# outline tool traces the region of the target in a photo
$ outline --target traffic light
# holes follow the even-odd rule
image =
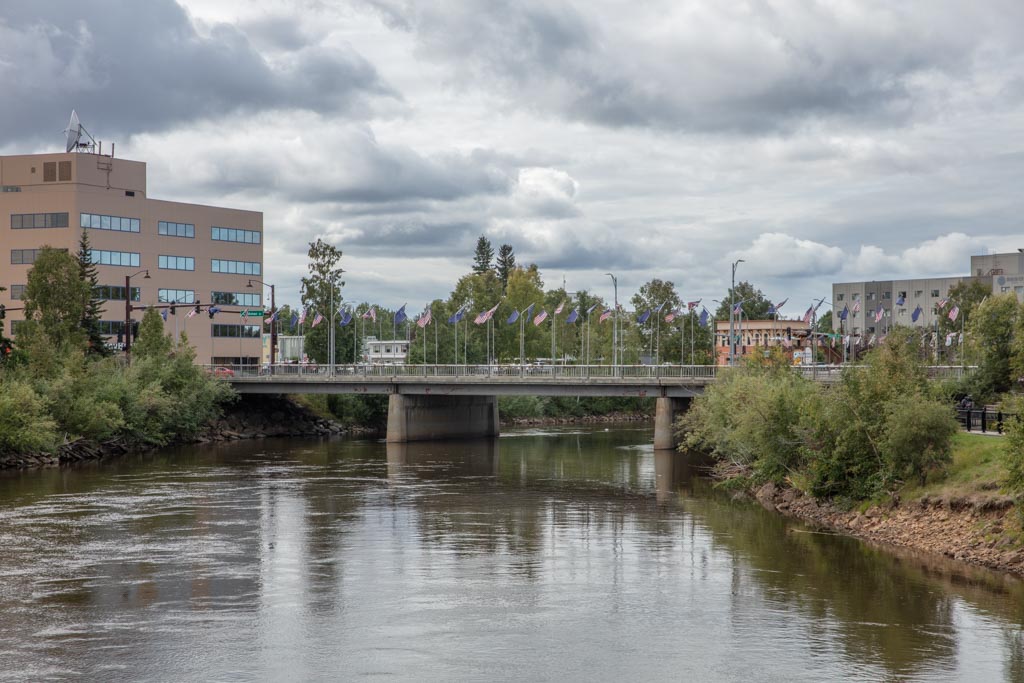
[[[6,306],[2,304],[0,304],[0,319],[4,319],[6,316]]]
[[[172,315],[176,315],[176,308],[174,304],[172,302],[169,307],[169,314]]]
[[[194,309],[194,313],[197,314],[201,312],[201,300],[197,299],[195,303]]]

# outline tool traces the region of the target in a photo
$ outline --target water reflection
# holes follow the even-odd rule
[[[0,677],[164,678],[172,661],[175,678],[313,679],[385,674],[407,679],[592,677],[675,678],[687,671],[704,679],[958,678],[1019,680],[1024,671],[1021,629],[1024,595],[1018,581],[909,553],[895,554],[798,525],[712,489],[696,464],[672,452],[653,452],[649,431],[632,429],[516,431],[499,440],[409,444],[339,441],[266,441],[184,449],[71,469],[0,475]]]

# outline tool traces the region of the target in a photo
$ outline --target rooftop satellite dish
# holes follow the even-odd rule
[[[96,144],[94,139],[82,125],[75,110],[73,110],[71,116],[68,127],[65,131],[66,137],[66,152],[79,151],[83,151],[92,152],[95,148]],[[84,143],[82,140],[83,135],[88,139]]]

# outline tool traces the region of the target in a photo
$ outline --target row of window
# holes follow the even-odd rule
[[[46,228],[68,228],[69,216],[67,212],[61,213],[16,214],[11,214],[11,229],[17,229]]]
[[[113,285],[101,285],[94,288],[94,296],[97,298],[110,301],[116,300],[125,301],[125,287]],[[131,301],[141,301],[141,288],[137,287],[131,287]]]
[[[940,289],[930,289],[930,298],[938,298],[940,295]],[[866,297],[867,301],[872,301],[876,300],[876,292],[867,292]],[[883,291],[881,297],[882,300],[891,300],[891,291]],[[924,290],[915,290],[914,294],[914,298],[920,298],[924,296]],[[901,291],[897,293],[897,299],[906,299],[907,295],[907,291]],[[851,301],[860,301],[860,293],[851,293]],[[837,301],[845,301],[845,293],[841,292],[837,294]]]
[[[259,293],[244,292],[240,293],[234,292],[223,292],[215,291],[211,293],[211,300],[212,304],[251,307],[258,307],[262,305],[261,296]]]
[[[211,337],[252,338],[260,338],[261,334],[261,327],[257,325],[221,324],[213,324],[211,327]]]
[[[217,273],[225,273],[236,274],[253,275],[257,276],[261,275],[261,265],[257,262],[248,262],[212,259],[212,272]]]
[[[42,250],[40,249],[11,249],[11,265],[29,265],[34,264],[37,257]],[[60,249],[60,251],[67,252],[67,249]]]
[[[80,218],[81,228],[98,229],[125,232],[140,232],[140,219],[115,216],[81,213]]]
[[[195,295],[194,290],[164,289],[158,289],[158,302],[163,303],[183,303],[192,304],[195,300]]]
[[[195,262],[193,257],[162,255],[158,255],[158,266],[161,269],[176,270],[195,271]]]
[[[255,244],[259,244],[261,240],[260,232],[247,230],[213,226],[211,236],[214,241],[226,241]]]
[[[102,250],[96,250],[94,249],[89,251],[91,260],[94,264],[104,265],[134,267],[140,267],[140,254],[133,252],[126,252]]]
[[[188,224],[164,221],[158,221],[158,235],[181,237],[190,238],[194,238],[195,234],[195,228],[194,224]]]

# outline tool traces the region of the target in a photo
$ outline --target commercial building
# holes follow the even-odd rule
[[[368,336],[363,343],[364,359],[371,364],[404,364],[408,356],[410,342],[404,339],[388,340],[379,340],[372,336]]]
[[[741,324],[734,327],[734,333],[738,335],[739,341],[736,349],[738,361],[767,351],[773,347],[781,347],[785,355],[795,363],[810,362],[813,342],[810,333],[810,324],[801,320],[742,320]],[[715,347],[716,361],[718,365],[729,365],[729,320],[716,321]],[[835,354],[829,345],[819,340],[819,351],[825,354],[828,360]]]
[[[152,199],[148,196],[146,163],[91,152],[0,156],[0,286],[7,287],[0,300],[8,309],[19,308],[28,273],[41,246],[49,246],[77,252],[82,229],[89,232],[93,262],[97,264],[103,309],[102,324],[110,347],[123,347],[126,296],[131,296],[131,319],[140,320],[145,306],[180,304],[165,323],[165,330],[174,336],[185,332],[196,349],[198,362],[220,364],[256,363],[260,362],[264,287],[258,282],[263,276],[263,214],[259,212]],[[15,329],[22,313],[10,310],[7,317]],[[221,310],[211,319],[205,308],[213,302]],[[186,314],[201,302],[203,311],[190,317]],[[241,311],[255,312],[242,318]]]

